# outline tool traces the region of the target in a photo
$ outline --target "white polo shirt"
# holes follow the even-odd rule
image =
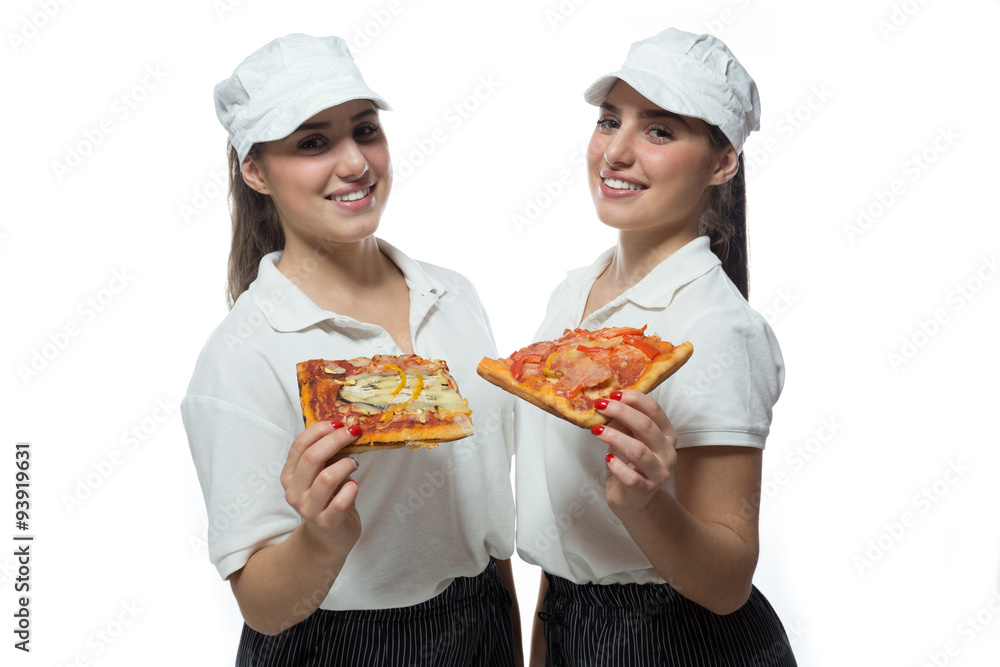
[[[583,320],[582,316],[592,285],[612,260],[613,248],[599,257],[591,267],[571,271],[551,296],[547,314],[534,340],[551,340],[567,329],[649,325],[646,331],[674,344],[691,341],[695,352],[685,365],[650,394],[658,400],[678,434],[678,447],[730,445],[764,448],[773,408],[782,387],[785,370],[778,344],[766,320],[750,307],[727,276],[705,237],[699,237],[669,256],[633,287]],[[607,505],[605,494],[607,470],[604,458],[607,448],[587,430],[570,424],[520,400],[515,405],[517,545],[519,556],[551,573],[578,583],[664,583]],[[677,497],[673,481],[666,488]]]
[[[444,359],[473,411],[474,436],[431,449],[360,453],[360,468],[353,476],[360,486],[356,505],[362,519],[362,534],[321,608],[334,610],[391,608],[418,604],[442,592],[455,577],[476,575],[486,567],[490,556],[506,559],[513,553],[514,513],[510,475],[512,398],[479,377],[474,370],[483,356],[497,356],[488,318],[471,283],[456,272],[414,261],[381,239],[379,248],[402,270],[410,291],[410,330],[414,351],[425,358]],[[260,262],[258,276],[209,339],[200,356],[181,408],[193,458],[209,512],[209,555],[223,579],[242,567],[257,549],[283,541],[302,521],[287,503],[279,477],[293,439],[303,428],[295,364],[313,358],[341,359],[401,352],[389,334],[381,327],[322,310],[276,268],[281,252],[267,255]]]

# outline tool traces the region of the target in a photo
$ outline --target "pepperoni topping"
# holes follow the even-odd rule
[[[648,367],[652,360],[674,348],[671,344],[660,340],[658,336],[646,336],[644,327],[615,327],[598,330],[566,329],[563,336],[553,341],[538,342],[516,351],[506,360],[516,381],[538,386],[549,384],[557,394],[566,398],[578,409],[591,409],[594,397],[587,394],[605,394],[620,386],[627,386],[635,383]]]

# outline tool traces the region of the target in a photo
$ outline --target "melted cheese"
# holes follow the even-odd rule
[[[339,392],[340,399],[356,404],[366,404],[383,408],[393,405],[408,403],[407,410],[427,409],[436,407],[455,408],[463,406],[465,402],[447,383],[441,376],[424,375],[420,378],[420,374],[413,372],[406,372],[406,385],[394,394],[400,384],[399,374],[375,374],[354,376],[355,384],[342,386]],[[423,386],[415,400],[411,400],[418,385],[418,379],[422,380]]]

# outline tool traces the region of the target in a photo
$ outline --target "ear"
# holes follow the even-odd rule
[[[718,152],[714,159],[711,183],[713,185],[719,185],[728,181],[736,174],[739,166],[738,156],[734,148],[731,144],[727,144],[726,147]]]
[[[253,189],[262,194],[270,194],[270,192],[260,164],[254,160],[248,155],[241,164],[241,169],[244,181]]]

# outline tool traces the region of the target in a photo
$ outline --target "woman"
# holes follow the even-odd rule
[[[276,40],[253,53],[215,91],[217,113],[228,134],[233,233],[229,272],[231,311],[205,344],[181,409],[208,510],[210,558],[229,582],[246,622],[238,650],[238,665],[512,665],[519,650],[510,619],[518,616],[508,558],[513,550],[513,502],[509,478],[511,449],[504,432],[509,402],[474,374],[477,361],[494,350],[490,328],[474,289],[461,275],[413,260],[375,235],[392,184],[390,156],[378,113],[390,107],[366,85],[342,39],[294,34]],[[476,435],[432,450],[393,450],[346,457],[337,453],[359,435],[358,427],[324,422],[302,429],[295,363],[314,358],[342,359],[405,352],[446,361],[475,414]]]
[[[526,405],[517,404],[517,540],[520,556],[544,569],[532,647],[532,665],[795,665],[783,625],[752,582],[758,554],[758,505],[762,451],[783,379],[783,365],[777,342],[763,318],[749,308],[741,152],[745,137],[759,125],[759,100],[754,82],[719,39],[670,29],[633,45],[621,70],[597,80],[584,95],[601,110],[586,156],[589,182],[599,219],[619,232],[618,244],[587,268],[571,272],[554,293],[536,340],[554,339],[567,328],[643,327],[674,343],[692,341],[695,353],[685,366],[648,396],[628,389],[598,401],[596,407],[613,421],[589,433]]]

